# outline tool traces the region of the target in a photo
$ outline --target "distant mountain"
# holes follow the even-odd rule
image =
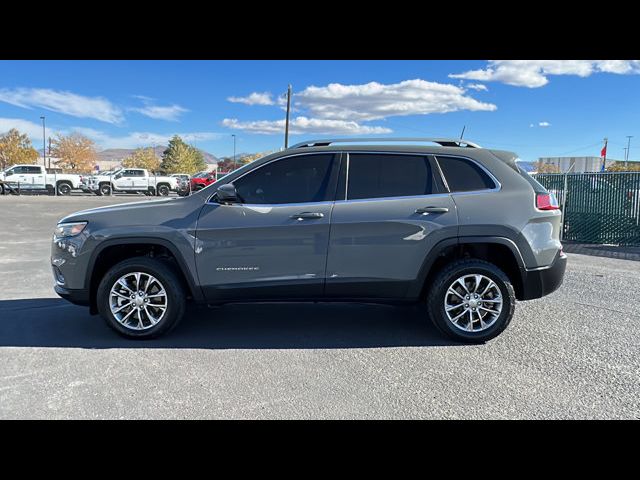
[[[98,152],[98,159],[101,161],[120,161],[132,154],[136,149],[123,149],[111,148],[113,149],[108,149]],[[203,155],[207,164],[217,164],[220,160],[215,156],[198,148]],[[164,151],[168,147],[164,146],[157,146],[154,148],[156,156],[161,157]]]

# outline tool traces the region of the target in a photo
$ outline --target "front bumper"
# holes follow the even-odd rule
[[[528,300],[542,297],[551,293],[558,289],[563,281],[567,263],[567,255],[560,251],[550,266],[544,268],[532,270],[528,270],[524,272],[522,297],[518,300]]]
[[[84,306],[90,306],[90,299],[88,290],[82,289],[68,289],[56,284],[54,287],[55,292],[62,298],[74,304]]]

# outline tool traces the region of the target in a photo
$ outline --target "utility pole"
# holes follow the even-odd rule
[[[45,116],[41,116],[40,119],[42,120],[43,132],[43,165],[46,169],[47,166],[46,159],[46,144],[45,125]]]
[[[290,116],[290,112],[291,98],[292,88],[291,84],[288,85],[287,96],[287,107],[286,111],[285,134],[285,141],[284,146],[286,150],[288,148],[289,126]]]
[[[233,169],[235,172],[236,168],[236,135],[234,134],[232,134],[233,140]]]
[[[51,137],[48,137],[48,166],[47,168],[51,169]]]
[[[627,135],[628,143],[626,150],[625,157],[625,169],[627,168],[627,164],[630,152],[630,141],[632,137],[632,136]]]

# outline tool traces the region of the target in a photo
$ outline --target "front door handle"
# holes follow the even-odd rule
[[[426,207],[415,209],[415,213],[419,214],[426,215],[430,213],[446,213],[450,210],[446,207],[439,207],[429,206],[431,207]]]
[[[297,214],[290,217],[291,219],[295,219],[296,220],[301,221],[305,219],[316,219],[323,218],[324,214],[320,212],[304,212]]]

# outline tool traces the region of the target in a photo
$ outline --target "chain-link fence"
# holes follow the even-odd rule
[[[591,243],[640,246],[640,172],[604,172],[602,173],[556,174],[536,174],[535,178],[551,192],[556,195],[563,211],[563,240]]]

